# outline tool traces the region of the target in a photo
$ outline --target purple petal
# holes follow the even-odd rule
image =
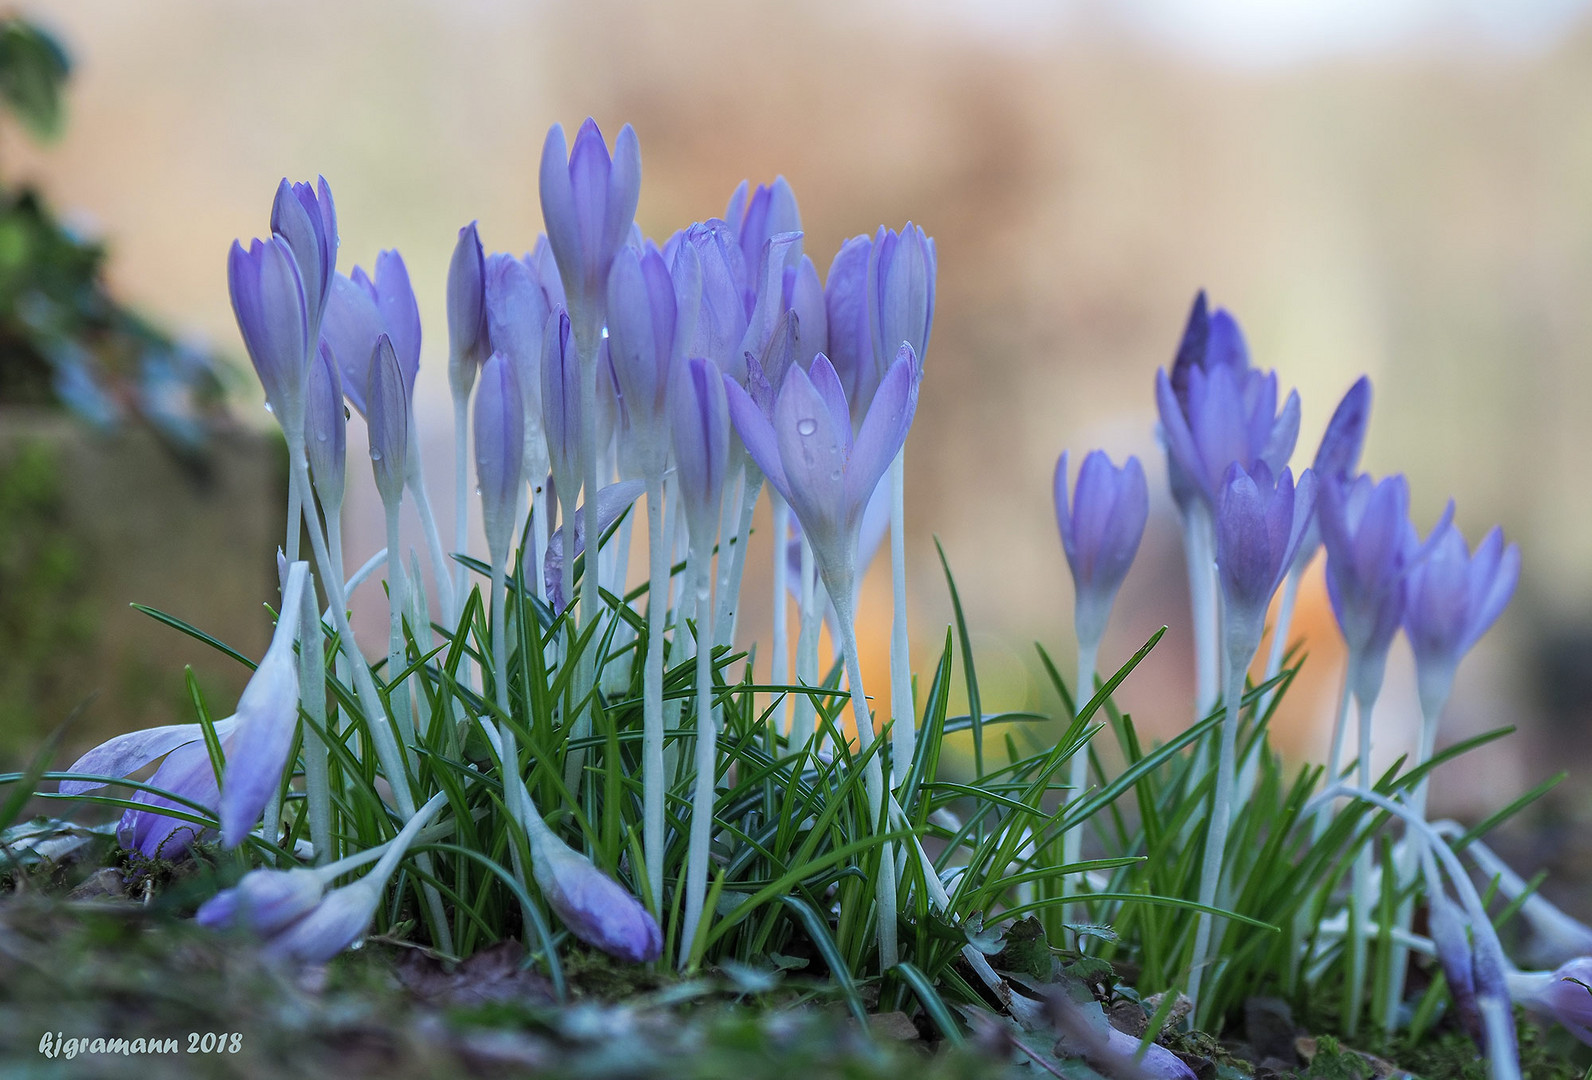
[[[824,291],[829,347],[823,350],[839,374],[852,410],[854,428],[865,413],[878,382],[879,372],[873,363],[866,288],[872,241],[867,235],[851,237],[843,243],[829,269]]]
[[[321,342],[329,347],[340,371],[342,388],[350,403],[363,416],[367,411],[365,392],[369,378],[369,364],[376,338],[382,331],[382,317],[373,294],[360,284],[339,274],[333,278],[329,300],[322,325]],[[355,274],[365,281],[363,273],[356,268]]]
[[[377,256],[374,289],[382,326],[392,343],[407,387],[414,388],[419,364],[422,340],[420,316],[417,302],[404,261],[397,250],[383,250]]]
[[[921,371],[910,345],[903,341],[897,358],[885,375],[862,423],[846,467],[845,498],[857,514],[903,446],[915,416]],[[848,417],[843,411],[835,420],[849,438]],[[820,362],[815,359],[813,367],[815,375],[820,371]]]
[[[778,444],[771,418],[740,385],[724,375],[727,404],[732,422],[748,454],[778,492],[789,501],[789,486],[779,454]]]
[[[476,474],[482,500],[484,526],[490,549],[495,552],[511,543],[518,497],[523,477],[525,427],[522,397],[513,366],[501,352],[494,352],[483,368],[475,400],[474,436],[476,456]]]
[[[390,339],[384,334],[378,336],[372,354],[366,391],[370,455],[377,485],[384,502],[391,505],[401,501],[404,486],[409,437],[410,393]]]
[[[270,648],[244,689],[237,706],[237,726],[231,742],[222,783],[219,812],[224,847],[233,848],[243,841],[280,785],[298,724],[299,682],[293,647],[292,621],[279,623]],[[295,609],[284,602],[285,609]]]
[[[117,777],[125,777],[183,745],[202,739],[202,730],[198,724],[179,724],[150,728],[119,735],[91,749],[73,763],[68,772]],[[102,787],[100,782],[64,780],[58,785],[62,795],[75,795]]]
[[[605,533],[647,488],[644,480],[630,480],[617,482],[599,490],[597,505],[599,531]],[[559,527],[550,539],[544,561],[544,580],[551,605],[555,611],[563,609],[565,599],[562,594],[562,570],[564,563],[564,527]],[[585,549],[585,516],[583,508],[577,508],[575,515],[575,540],[573,557],[578,558]]]
[[[325,895],[313,910],[288,926],[264,945],[262,954],[276,959],[308,963],[320,963],[331,959],[364,935],[375,913],[381,894],[367,877],[351,885],[333,890]]]

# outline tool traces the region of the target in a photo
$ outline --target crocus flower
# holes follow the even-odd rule
[[[740,345],[740,353],[761,356],[766,350],[783,317],[792,310],[793,292],[802,258],[802,235],[798,232],[777,233],[765,243],[757,261],[748,265],[750,276],[757,281],[754,306],[749,310],[747,327]]]
[[[814,263],[808,255],[804,254],[794,271],[787,271],[784,306],[795,313],[798,319],[797,360],[805,369],[816,356],[828,350],[828,324],[825,293]]]
[[[344,410],[342,380],[329,346],[322,340],[308,377],[306,409],[306,441],[307,457],[318,498],[329,514],[337,511],[343,500],[346,471],[346,432],[347,418]]]
[[[1320,486],[1317,515],[1328,555],[1326,572],[1329,595],[1333,610],[1355,663],[1353,691],[1362,702],[1374,701],[1379,691],[1389,649],[1404,613],[1407,575],[1419,544],[1408,518],[1408,483],[1401,474],[1375,483],[1364,474],[1351,483],[1325,482]]]
[[[558,267],[581,352],[594,357],[599,331],[603,324],[607,281],[614,257],[630,235],[638,200],[641,175],[639,145],[633,129],[625,124],[615,141],[613,158],[595,121],[589,118],[581,126],[571,150],[567,152],[564,131],[557,123],[550,129],[543,150],[540,173],[540,197],[549,243]]]
[[[1350,387],[1329,420],[1311,467],[1321,484],[1327,486],[1348,482],[1355,476],[1362,450],[1371,406],[1371,382],[1364,375]],[[1321,544],[1319,517],[1312,517],[1294,560],[1293,572],[1302,574]]]
[[[378,489],[385,504],[395,505],[402,500],[410,434],[410,387],[406,381],[391,340],[384,332],[376,340],[371,359],[366,393],[369,451]]]
[[[506,555],[512,543],[518,496],[523,478],[525,428],[522,398],[514,368],[501,352],[494,352],[483,367],[475,404],[475,430],[476,474],[481,496],[484,528],[495,564]]]
[[[1085,456],[1069,510],[1068,483],[1068,454],[1063,452],[1057,464],[1054,483],[1055,510],[1062,543],[1075,583],[1075,623],[1080,644],[1097,644],[1103,635],[1116,594],[1136,554],[1148,517],[1148,491],[1144,473],[1138,458],[1130,456],[1121,468],[1115,467],[1104,452],[1096,450]]]
[[[486,273],[485,258],[475,222],[460,229],[450,264],[447,282],[447,309],[450,351],[449,370],[450,387],[456,397],[467,397],[475,381],[477,372],[491,350],[486,307]]]
[[[235,316],[249,356],[264,389],[268,405],[291,443],[302,438],[304,427],[304,401],[312,341],[309,310],[303,280],[287,241],[275,236],[265,241],[253,240],[247,250],[235,240],[229,255],[229,289]]]
[[[560,308],[549,318],[544,333],[541,365],[543,426],[554,482],[558,490],[572,494],[580,489],[580,370],[573,337],[572,323],[568,314]]]
[[[1520,555],[1517,545],[1505,545],[1501,529],[1493,528],[1472,554],[1459,530],[1445,519],[1427,542],[1428,555],[1410,574],[1404,625],[1414,653],[1423,707],[1431,716],[1441,711],[1460,660],[1498,618],[1511,597],[1519,577]]]
[[[221,891],[201,905],[194,917],[200,925],[213,929],[240,928],[261,936],[273,935],[311,911],[320,901],[324,892],[322,875],[313,870],[294,868],[289,870],[255,869],[244,875],[235,886]]]
[[[634,503],[646,490],[646,482],[641,480],[623,480],[599,489],[597,497],[598,527],[599,534],[606,534],[608,530]],[[555,611],[561,610],[566,602],[562,586],[562,575],[565,562],[565,544],[566,524],[558,528],[549,539],[543,564],[544,582],[549,603]],[[585,516],[582,507],[571,516],[574,526],[574,544],[570,559],[580,558],[585,549]]]
[[[1229,467],[1216,504],[1215,528],[1218,575],[1224,600],[1224,630],[1231,659],[1246,667],[1261,639],[1267,606],[1290,566],[1316,501],[1316,479],[1308,468],[1300,475],[1297,488],[1286,466],[1275,479],[1263,459],[1250,472],[1235,461]]]
[[[312,340],[318,334],[332,287],[339,241],[334,203],[325,178],[321,176],[314,187],[308,183],[291,183],[285,178],[281,181],[273,203],[270,226],[274,235],[286,243],[300,272],[306,299],[307,322]]]
[[[622,403],[621,466],[626,475],[647,476],[663,471],[669,451],[668,402],[678,349],[676,288],[661,251],[652,246],[643,251],[626,246],[615,258],[608,282],[608,348]]]
[[[922,229],[908,222],[900,233],[881,227],[875,235],[868,261],[866,295],[874,365],[881,376],[896,356],[902,342],[909,343],[919,364],[923,363],[933,323],[937,269],[935,245]]]
[[[658,925],[646,908],[627,890],[596,868],[591,862],[547,832],[534,842],[532,869],[534,879],[553,911],[576,938],[630,964],[649,962],[661,955],[662,937]]]
[[[1592,1045],[1592,957],[1583,956],[1572,959],[1552,972],[1530,972],[1508,971],[1506,975],[1510,995],[1514,1001],[1537,1013],[1555,1020],[1583,1042]]]
[[[350,277],[336,274],[322,330],[322,341],[329,345],[340,370],[345,394],[356,411],[366,414],[365,394],[369,380],[370,362],[378,335],[385,333],[391,342],[407,386],[415,386],[421,349],[421,326],[418,306],[404,261],[396,250],[385,250],[377,256],[374,280],[356,265]]]
[[[750,456],[791,506],[813,548],[827,590],[836,603],[848,603],[854,592],[859,530],[865,506],[905,440],[915,413],[921,369],[910,345],[904,342],[895,361],[885,374],[857,435],[853,439],[849,408],[837,373],[825,356],[814,358],[810,374],[793,365],[784,376],[771,420],[742,387],[726,379],[731,416]]]
[[[262,946],[262,954],[271,959],[301,963],[325,963],[364,936],[374,916],[381,897],[381,888],[373,881],[374,875],[369,875],[351,884],[328,891],[312,909],[268,938]]]
[[[853,430],[859,426],[878,384],[879,373],[873,362],[873,338],[869,323],[867,281],[873,241],[865,234],[845,240],[832,262],[824,286],[824,299],[827,324],[827,350],[823,350],[835,368],[852,411]]]
[[[678,296],[679,317],[691,331],[682,343],[682,355],[707,359],[741,383],[745,377],[743,344],[749,324],[749,313],[745,303],[747,269],[733,230],[720,219],[695,224],[673,237],[664,251],[679,290],[691,284],[680,272],[684,248],[690,247],[697,257],[699,290],[694,297]],[[688,307],[691,298],[697,302]]]
[[[735,229],[746,266],[756,267],[766,243],[772,236],[783,233],[798,233],[802,231],[800,212],[792,189],[783,176],[777,176],[772,185],[760,185],[748,195],[748,182],[744,180],[737,186],[729,202],[723,219]],[[750,281],[749,309],[756,298],[756,292],[764,284],[760,281]]]
[[[693,358],[680,369],[670,402],[672,443],[675,457],[680,498],[686,516],[692,548],[707,552],[718,530],[723,491],[727,477],[730,427],[724,383],[727,379],[709,359]]]

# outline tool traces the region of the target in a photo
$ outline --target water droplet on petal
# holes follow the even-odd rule
[[[382,458],[382,454],[380,450],[372,448],[370,452],[371,459],[374,461],[380,461]]]
[[[797,433],[803,436],[810,436],[815,433],[817,426],[816,421],[810,418],[806,418],[799,421],[797,425]]]
[[[474,490],[474,494],[478,496],[482,494],[482,489],[477,485]]]
[[[325,442],[329,441],[329,434],[323,431],[317,433],[316,437],[318,442]]]
[[[274,414],[274,409],[271,403],[267,402],[264,407],[266,411]]]

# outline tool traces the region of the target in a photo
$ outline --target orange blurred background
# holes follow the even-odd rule
[[[1169,360],[1194,290],[1202,285],[1244,322],[1254,359],[1304,396],[1299,462],[1307,462],[1338,396],[1364,371],[1377,387],[1365,468],[1408,472],[1423,532],[1452,495],[1472,541],[1496,521],[1524,548],[1518,599],[1462,669],[1443,741],[1513,722],[1525,731],[1438,774],[1433,802],[1455,810],[1494,805],[1585,754],[1575,737],[1588,711],[1584,652],[1592,638],[1592,495],[1581,476],[1592,455],[1592,303],[1592,27],[1576,2],[1469,3],[1039,2],[675,3],[368,0],[341,3],[76,0],[26,8],[61,35],[77,60],[66,138],[42,150],[8,129],[0,139],[0,171],[38,182],[76,223],[111,243],[113,286],[141,308],[244,361],[228,302],[223,258],[232,239],[263,234],[277,179],[327,176],[338,201],[343,271],[397,246],[409,262],[427,332],[417,408],[445,536],[452,464],[442,287],[456,229],[477,218],[488,249],[527,251],[541,227],[535,173],[547,125],[595,116],[608,134],[634,123],[645,165],[639,224],[653,237],[721,211],[736,181],[786,175],[802,203],[809,252],[822,271],[844,237],[913,219],[938,240],[939,302],[918,419],[908,448],[908,560],[915,660],[925,685],[951,613],[932,538],[942,540],[973,630],[987,712],[1052,705],[1031,642],[1041,641],[1071,673],[1071,589],[1050,506],[1050,474],[1062,448],[1139,454],[1152,476],[1152,523],[1101,655],[1114,668],[1164,622],[1172,629],[1119,696],[1141,724],[1163,736],[1186,723],[1191,686],[1185,573],[1154,428],[1153,371]],[[1310,657],[1278,727],[1289,753],[1320,759],[1342,655],[1316,567],[1295,624]],[[350,426],[349,566],[384,542],[359,423]],[[1416,707],[1406,651],[1398,646],[1379,713],[1379,757],[1408,750]],[[888,579],[883,560],[864,590],[864,648],[875,696],[887,696]],[[754,540],[742,637],[767,638],[767,553]],[[358,616],[379,651],[379,589],[366,589]],[[269,424],[255,397],[236,406],[248,424]]]

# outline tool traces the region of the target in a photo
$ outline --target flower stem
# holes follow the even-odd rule
[[[1267,662],[1263,681],[1270,681],[1279,673],[1287,646],[1289,633],[1303,572],[1302,568],[1289,573],[1283,587],[1270,643]],[[1259,703],[1258,710],[1262,715],[1269,706],[1276,691],[1268,691]]]
[[[1080,714],[1093,696],[1099,641],[1079,641],[1077,681],[1075,687],[1075,704]],[[1087,784],[1089,757],[1089,747],[1085,745],[1072,755],[1069,761],[1069,801],[1081,799]],[[1068,866],[1081,860],[1082,825],[1081,823],[1069,829],[1063,835],[1063,863]],[[1087,913],[1081,905],[1068,905],[1063,922],[1078,923],[1087,921]]]
[[[317,863],[323,865],[334,859],[333,805],[331,797],[328,748],[314,728],[306,728],[303,737],[304,773],[309,832]],[[326,676],[322,627],[312,584],[307,582],[300,607],[299,650],[300,698],[309,717],[318,728],[326,729]]]
[[[816,577],[815,555],[804,535],[801,542],[799,629],[795,661],[795,676],[797,684],[816,687],[818,680],[818,652],[822,613],[822,596]],[[803,693],[795,699],[790,732],[790,745],[793,750],[807,746],[814,734],[816,707],[811,697]]]
[[[396,500],[385,507],[387,543],[387,567],[389,610],[389,628],[387,673],[389,702],[403,747],[414,743],[414,729],[407,691],[399,679],[405,667],[406,651],[403,635],[403,615],[406,602],[406,579],[400,553],[399,530],[400,501]],[[405,753],[411,767],[415,764],[412,754]]]
[[[453,393],[455,469],[455,491],[454,552],[459,553],[466,552],[468,544],[468,497],[470,492],[468,442],[468,395],[455,389]],[[455,561],[451,569],[450,577],[455,598],[462,598],[466,591],[465,567]],[[461,668],[469,664],[467,658]]]
[[[1214,539],[1213,524],[1208,509],[1196,498],[1184,518],[1184,546],[1188,566],[1196,675],[1195,721],[1203,720],[1216,705],[1219,675],[1217,592],[1214,567]]]
[[[716,731],[713,717],[712,694],[713,609],[710,593],[712,580],[709,544],[694,542],[691,560],[696,586],[697,627],[696,686],[697,692],[694,795],[690,824],[684,914],[680,944],[679,967],[687,971],[698,959],[695,947],[704,913],[715,795],[716,765]]]
[[[1350,942],[1349,991],[1348,1015],[1344,1018],[1345,1034],[1352,1037],[1357,1033],[1364,1005],[1367,941],[1365,933],[1355,932]],[[1373,865],[1371,845],[1367,842],[1361,846],[1354,862],[1350,920],[1352,931],[1368,925],[1373,901],[1371,884]],[[1371,748],[1371,722],[1375,699],[1356,695],[1359,728],[1358,783],[1362,791],[1372,791]]]
[[[788,568],[789,506],[772,486],[770,492],[773,527],[773,562],[771,683],[778,685],[789,683],[790,665],[788,634]],[[783,720],[786,708],[783,702],[779,711],[779,719]],[[775,728],[785,726],[778,722]]]
[[[889,471],[892,497],[890,526],[893,608],[890,649],[892,740],[892,787],[898,787],[910,772],[915,754],[915,708],[913,700],[907,613],[904,523],[904,445],[894,458]]]
[[[409,442],[405,483],[412,496],[424,528],[429,557],[437,584],[438,597],[444,620],[450,627],[456,627],[460,614],[460,599],[455,592],[449,562],[443,549],[439,530],[429,498],[419,457],[418,440],[412,438]]]
[[[1236,739],[1242,693],[1248,660],[1253,656],[1254,648],[1234,647],[1230,642],[1226,667],[1227,683],[1224,695],[1226,708],[1222,726],[1217,776],[1212,795],[1212,808],[1206,835],[1198,898],[1200,904],[1208,908],[1215,905],[1219,886],[1223,876],[1226,844],[1230,830],[1232,802],[1235,784]],[[1198,917],[1189,977],[1188,995],[1200,1011],[1202,1004],[1199,994],[1210,952],[1213,914],[1203,910]],[[1208,1012],[1201,1009],[1197,1023],[1205,1021]]]
[[[647,648],[644,673],[643,752],[643,843],[651,908],[655,914],[662,913],[666,776],[664,756],[663,666],[665,633],[668,615],[670,555],[665,536],[662,473],[647,477],[649,576],[647,619]]]

